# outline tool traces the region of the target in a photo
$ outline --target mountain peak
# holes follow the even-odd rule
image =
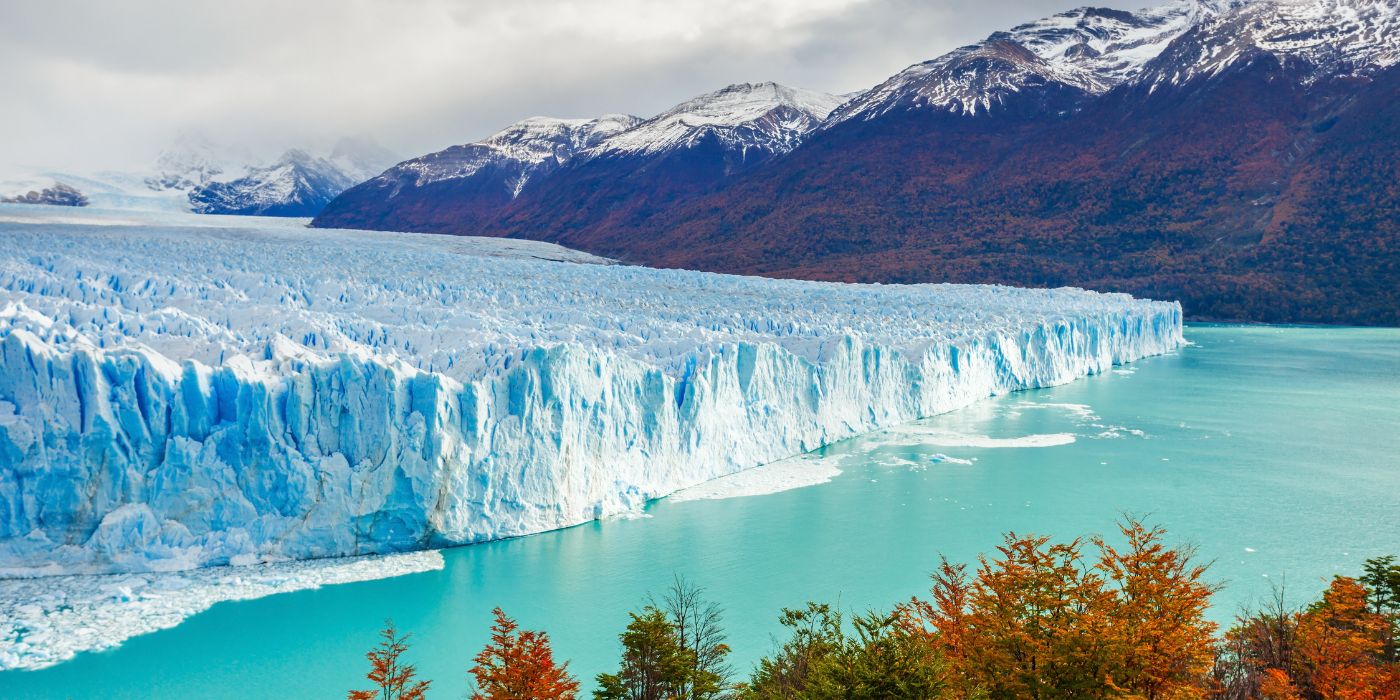
[[[910,67],[843,106],[831,117],[832,124],[852,119],[870,119],[900,109],[931,109],[970,115],[994,111],[1026,92],[1049,88],[1088,95],[1099,95],[1137,76],[1148,62],[1161,53],[1171,42],[1204,20],[1240,3],[1230,0],[1173,0],[1162,5],[1133,12],[1097,7],[1080,7],[992,34],[986,39]]]
[[[654,154],[691,146],[712,135],[725,146],[743,149],[755,148],[771,153],[785,153],[797,145],[802,137],[819,125],[844,99],[840,96],[785,86],[772,82],[738,83],[687,100],[664,112],[602,142],[593,149],[592,155]]]
[[[1145,70],[1140,82],[1153,91],[1165,85],[1181,85],[1203,77],[1215,76],[1250,57],[1266,53],[1302,72],[1303,81],[1309,83],[1331,76],[1364,76],[1400,63],[1400,6],[1392,0],[1257,0],[1246,3],[1232,3],[1230,11],[1214,15],[1158,58]]]

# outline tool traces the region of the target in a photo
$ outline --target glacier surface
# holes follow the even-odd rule
[[[956,285],[880,286],[788,281],[622,266],[545,244],[429,235],[313,230],[252,220],[194,226],[176,215],[121,225],[45,222],[28,213],[0,226],[0,576],[151,571],[424,549],[538,532],[637,509],[648,500],[845,438],[957,408],[989,395],[1060,383],[1182,345],[1180,305],[1072,289],[1038,290]]]

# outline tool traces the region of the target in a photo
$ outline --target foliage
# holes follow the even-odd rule
[[[1365,572],[1360,581],[1368,590],[1368,600],[1373,612],[1384,617],[1390,623],[1385,646],[1385,658],[1391,662],[1400,662],[1400,565],[1396,564],[1397,556],[1386,556],[1368,559],[1363,568]]]
[[[732,669],[726,660],[730,652],[722,628],[722,610],[717,604],[707,601],[703,596],[703,589],[677,575],[660,603],[652,605],[666,612],[675,635],[677,644],[692,664],[676,689],[676,697],[680,700],[715,700],[724,697],[731,683]]]
[[[1128,518],[1120,527],[1128,545],[1120,551],[1101,538],[1092,539],[1099,556],[1092,565],[1084,556],[1082,540],[1054,544],[1046,537],[1007,535],[996,559],[981,558],[975,577],[969,577],[964,566],[943,561],[934,577],[930,601],[916,598],[900,607],[903,626],[920,634],[949,662],[950,678],[962,696],[984,691],[991,698],[1177,698],[1205,696],[1212,657],[1214,625],[1204,618],[1213,588],[1201,581],[1206,567],[1192,563],[1192,549],[1167,547],[1162,541],[1165,532]]]
[[[933,575],[929,599],[913,598],[888,612],[871,611],[848,619],[829,605],[814,603],[783,611],[780,620],[787,633],[775,652],[759,661],[745,684],[733,685],[720,608],[704,598],[702,589],[677,576],[662,598],[633,613],[620,639],[622,652],[617,672],[598,674],[594,697],[600,700],[964,700],[1091,698],[1150,700],[1400,700],[1400,662],[1395,658],[1400,629],[1400,569],[1394,556],[1368,560],[1360,579],[1337,576],[1319,600],[1302,609],[1290,609],[1280,587],[1265,610],[1242,615],[1222,637],[1205,615],[1214,587],[1204,581],[1207,566],[1196,562],[1194,548],[1166,545],[1164,530],[1127,517],[1120,525],[1121,544],[1099,537],[1057,543],[1046,537],[1008,533],[993,557],[980,556],[976,570],[944,560]],[[526,631],[497,607],[488,645],[473,658],[474,700],[575,700],[580,684],[557,662],[545,632]],[[387,622],[379,645],[368,653],[374,690],[351,691],[349,700],[423,700],[429,682],[417,680],[414,666],[401,662],[409,641]]]
[[[678,697],[686,689],[694,686],[694,670],[698,665],[693,652],[683,647],[680,643],[674,626],[663,611],[649,605],[640,613],[629,613],[631,621],[619,638],[624,649],[619,670],[615,674],[604,673],[597,676],[598,689],[593,694],[598,700],[671,700]]]
[[[491,641],[474,658],[475,665],[469,670],[475,681],[475,689],[470,700],[572,700],[577,697],[579,684],[566,670],[568,664],[556,664],[547,633],[519,630],[519,625],[498,607],[493,610],[494,621],[491,631]]]
[[[1230,700],[1249,698],[1283,698],[1303,700],[1400,700],[1400,665],[1393,657],[1397,627],[1391,583],[1399,578],[1391,557],[1368,560],[1363,579],[1336,576],[1320,600],[1300,611],[1289,611],[1283,604],[1281,591],[1270,611],[1242,616],[1225,636],[1215,673],[1222,682],[1218,697]]]
[[[409,635],[399,635],[392,621],[386,621],[385,627],[380,633],[381,643],[365,655],[372,665],[366,676],[376,687],[371,690],[349,691],[348,700],[423,700],[430,681],[416,680],[415,666],[401,662],[400,657],[407,651]]]
[[[749,685],[740,691],[742,700],[776,700],[785,699],[826,700],[929,699],[943,697],[946,689],[945,668],[936,651],[923,639],[900,626],[898,615],[872,612],[852,619],[853,634],[846,631],[840,614],[821,604],[809,603],[805,609],[784,611],[781,619],[792,635],[774,657],[760,662]]]

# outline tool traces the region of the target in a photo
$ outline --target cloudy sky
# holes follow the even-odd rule
[[[648,116],[688,97],[736,82],[765,80],[839,93],[862,89],[909,65],[1016,24],[1084,3],[1065,0],[243,0],[239,2],[0,0],[0,175],[34,168],[80,170],[146,167],[180,129],[192,129],[221,145],[241,145],[261,155],[293,146],[325,148],[341,135],[368,135],[406,157],[482,137],[515,120],[532,115],[581,117],[616,111]]]

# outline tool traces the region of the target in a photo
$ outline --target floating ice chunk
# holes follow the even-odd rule
[[[1071,444],[1076,441],[1075,435],[1068,433],[1035,434],[1008,438],[996,438],[983,435],[950,432],[918,424],[890,428],[885,434],[906,440],[914,444],[943,447],[997,448],[1029,448],[1050,447]]]
[[[41,668],[62,662],[82,652],[114,647],[130,637],[169,628],[219,602],[249,599],[334,584],[355,582],[441,569],[444,564],[440,551],[427,551],[377,556],[278,563],[246,567],[220,567],[173,573],[149,573],[100,576],[69,576],[0,580],[0,670]]]
[[[833,457],[820,458],[796,457],[745,470],[676,492],[667,498],[667,502],[678,503],[689,501],[721,499],[765,495],[829,482],[842,472],[837,465],[840,459]]]
[[[940,453],[936,453],[929,458],[931,462],[938,463],[945,463],[965,465],[973,465],[973,460],[953,457]]]

